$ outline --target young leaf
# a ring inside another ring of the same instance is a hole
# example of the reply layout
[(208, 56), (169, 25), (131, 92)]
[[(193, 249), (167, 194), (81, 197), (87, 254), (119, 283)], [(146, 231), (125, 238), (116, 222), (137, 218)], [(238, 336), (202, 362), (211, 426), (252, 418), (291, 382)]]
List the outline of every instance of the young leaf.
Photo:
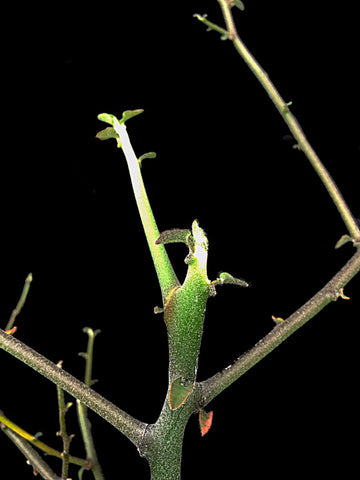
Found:
[(167, 230), (161, 233), (155, 243), (156, 244), (180, 243), (184, 243), (188, 244), (188, 239), (191, 234), (190, 230), (186, 229), (170, 229), (172, 230)]
[(212, 424), (213, 416), (213, 411), (207, 412), (203, 409), (200, 409), (199, 414), (199, 421), (201, 433), (201, 436), (204, 436), (209, 430)]
[(153, 159), (157, 156), (155, 152), (148, 152), (142, 155), (138, 158), (138, 161), (141, 167), (141, 165), (143, 160), (148, 158)]
[(182, 379), (178, 378), (172, 383), (170, 387), (169, 398), (169, 403), (171, 410), (175, 410), (182, 406), (185, 402), (194, 388), (193, 384), (188, 385), (184, 385)]
[(101, 131), (100, 131), (96, 134), (96, 138), (97, 138), (100, 140), (106, 140), (111, 138), (118, 139), (118, 135), (114, 129), (113, 127), (108, 127)]
[(242, 11), (246, 10), (245, 9), (245, 7), (242, 1), (240, 0), (233, 0), (233, 5), (234, 5), (239, 9)]
[(339, 239), (335, 246), (335, 249), (337, 249), (344, 245), (345, 244), (352, 241), (352, 239), (349, 235), (345, 234)]
[(136, 109), (138, 110), (130, 110), (124, 111), (122, 115), (122, 119), (120, 120), (120, 124), (124, 123), (125, 122), (131, 118), (140, 114), (145, 110), (141, 109)]
[(245, 280), (238, 278), (234, 277), (230, 274), (226, 272), (224, 272), (220, 274), (219, 279), (219, 283), (222, 284), (230, 284), (245, 287), (249, 287), (249, 285)]
[[(136, 110), (128, 110), (123, 112), (122, 117), (119, 121), (120, 125), (124, 123), (131, 118), (140, 114), (143, 113), (144, 109), (138, 109)], [(116, 117), (114, 115), (105, 113), (100, 113), (97, 118), (99, 119), (99, 120), (109, 124), (113, 127), (115, 122)]]
[(114, 120), (114, 115), (105, 113), (102, 113), (97, 116), (97, 117), (99, 120), (104, 122), (105, 123), (109, 123), (107, 124), (113, 125)]

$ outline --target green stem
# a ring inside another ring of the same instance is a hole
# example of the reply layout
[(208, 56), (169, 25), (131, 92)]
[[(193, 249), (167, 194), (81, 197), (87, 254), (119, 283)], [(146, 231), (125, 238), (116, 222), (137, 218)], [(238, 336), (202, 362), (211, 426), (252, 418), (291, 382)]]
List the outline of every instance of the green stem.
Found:
[(181, 480), (181, 466), (184, 431), (191, 415), (199, 410), (199, 406), (201, 399), (201, 390), (195, 387), (192, 393), (184, 404), (176, 410), (172, 410), (169, 405), (169, 398), (167, 394), (162, 410), (156, 423), (149, 426), (144, 436), (142, 453), (147, 459), (149, 463), (151, 472), (151, 480)]
[(24, 286), (21, 295), (17, 304), (11, 315), (6, 327), (5, 330), (10, 330), (13, 326), (17, 317), (21, 311), (26, 301), (27, 296), (30, 288), (30, 285), (32, 281), (32, 275), (33, 274), (29, 273), (25, 280)]
[(339, 272), (316, 294), (307, 302), (289, 317), (277, 326), (251, 349), (243, 355), (233, 364), (221, 372), (206, 380), (200, 383), (203, 397), (205, 401), (204, 406), (272, 351), (292, 334), (313, 317), (327, 305), (343, 295), (343, 289), (347, 284), (360, 270), (360, 247), (353, 256)]
[(183, 439), (185, 429), (189, 416), (178, 411), (171, 411), (166, 401), (165, 408), (159, 420), (152, 427), (150, 432), (152, 447), (148, 453), (147, 459), (149, 463), (151, 474), (151, 480), (180, 480), (181, 476), (181, 466)]
[(169, 259), (164, 245), (154, 244), (160, 235), (148, 198), (142, 177), (139, 162), (132, 147), (126, 128), (125, 123), (121, 123), (114, 117), (113, 126), (119, 137), (122, 149), (126, 158), (132, 184), (134, 194), (145, 233), (158, 277), (164, 303), (173, 289), (180, 285)]
[(85, 361), (85, 370), (84, 383), (89, 387), (91, 387), (93, 383), (92, 378), (93, 355), (94, 349), (94, 343), (96, 336), (100, 331), (100, 330), (93, 331), (93, 329), (86, 327), (82, 331), (88, 335), (87, 353), (84, 355)]
[(189, 254), (185, 260), (188, 265), (188, 270), (183, 285), (173, 291), (165, 305), (164, 312), (164, 319), (167, 327), (169, 348), (169, 385), (176, 379), (181, 378), (185, 383), (194, 384), (196, 377), (197, 367), (202, 335), (204, 318), (207, 301), (213, 290), (207, 275), (208, 241), (205, 234), (195, 220), (192, 225), (192, 231), (191, 240), (189, 244)]
[[(100, 464), (97, 456), (93, 436), (91, 430), (91, 423), (88, 417), (88, 408), (77, 399), (77, 409), (79, 424), (87, 456), (92, 472), (96, 480), (104, 480), (104, 478)], [(89, 387), (93, 384), (92, 375), (93, 353), (95, 337), (101, 331), (99, 330), (94, 331), (90, 328), (87, 327), (82, 330), (88, 334), (88, 342), (87, 351), (84, 355), (86, 363), (85, 372), (85, 378), (84, 383)]]
[(87, 457), (87, 461), (90, 468), (96, 480), (104, 480), (104, 478), (100, 464), (97, 455), (91, 431), (91, 424), (88, 418), (87, 407), (77, 400), (77, 409), (80, 428), (85, 447)]
[(213, 30), (221, 34), (223, 39), (228, 38), (228, 31), (225, 29), (210, 21), (204, 16), (198, 14), (194, 14), (195, 19), (196, 18), (203, 23), (208, 27), (208, 30)]

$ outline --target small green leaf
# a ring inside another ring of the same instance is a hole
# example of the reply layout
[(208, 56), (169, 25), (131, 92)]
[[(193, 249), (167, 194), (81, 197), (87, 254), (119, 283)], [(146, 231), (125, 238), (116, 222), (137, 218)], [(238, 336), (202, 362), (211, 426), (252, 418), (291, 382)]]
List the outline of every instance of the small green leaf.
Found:
[(176, 410), (184, 404), (194, 388), (194, 384), (186, 385), (184, 384), (181, 378), (177, 378), (170, 386), (169, 399), (169, 405), (172, 410)]
[[(122, 117), (119, 121), (120, 125), (124, 123), (131, 118), (140, 114), (145, 110), (141, 109), (137, 109), (135, 110), (127, 110), (123, 112)], [(115, 122), (116, 117), (114, 115), (106, 113), (102, 113), (97, 116), (99, 120), (109, 124), (113, 127)]]
[(245, 9), (245, 7), (242, 1), (240, 0), (233, 0), (233, 3), (236, 7), (242, 11), (246, 10)]
[(220, 274), (219, 279), (219, 283), (222, 284), (230, 284), (245, 287), (249, 287), (249, 283), (242, 279), (234, 277), (230, 274), (226, 272), (224, 272)]
[(89, 327), (85, 327), (82, 329), (83, 333), (87, 334), (90, 337), (94, 337), (94, 338), (102, 331), (99, 329), (93, 330), (93, 329)]
[(200, 409), (199, 414), (199, 421), (201, 433), (201, 436), (204, 436), (209, 430), (212, 424), (213, 416), (213, 411), (207, 412), (203, 409)]
[(113, 127), (108, 127), (103, 130), (99, 131), (96, 135), (96, 139), (97, 138), (100, 140), (106, 140), (112, 138), (116, 139), (116, 141), (119, 137)]
[(105, 113), (102, 113), (97, 116), (97, 118), (101, 121), (102, 121), (111, 125), (113, 125), (114, 121), (114, 115)]
[(339, 239), (335, 246), (335, 249), (337, 249), (344, 245), (345, 244), (349, 242), (352, 242), (353, 240), (350, 236), (345, 234)]
[(118, 122), (121, 124), (125, 122), (131, 118), (140, 114), (144, 112), (144, 110), (142, 109), (137, 109), (135, 110), (130, 110), (124, 111), (122, 115), (122, 119)]
[(138, 160), (139, 164), (141, 165), (143, 160), (146, 159), (153, 159), (157, 156), (155, 152), (149, 152), (140, 156)]
[(186, 229), (170, 229), (172, 230), (167, 230), (161, 233), (155, 243), (156, 244), (180, 243), (184, 243), (188, 245), (189, 238), (191, 234), (190, 230)]

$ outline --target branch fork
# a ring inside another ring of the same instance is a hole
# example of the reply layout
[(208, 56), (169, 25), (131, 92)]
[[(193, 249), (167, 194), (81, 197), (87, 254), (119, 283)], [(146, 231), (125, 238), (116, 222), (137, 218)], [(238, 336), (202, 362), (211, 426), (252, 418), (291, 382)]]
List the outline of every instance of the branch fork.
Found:
[[(244, 6), (241, 0), (218, 0), (224, 18), (226, 29), (209, 21), (206, 16), (194, 15), (206, 26), (220, 34), (223, 40), (230, 40), (259, 81), (287, 124), (299, 147), (305, 154), (328, 191), (349, 232), (336, 243), (336, 249), (351, 240), (357, 251), (338, 273), (314, 296), (287, 318), (272, 316), (276, 326), (250, 350), (242, 355), (231, 365), (204, 381), (197, 383), (197, 369), (206, 307), (208, 298), (215, 295), (217, 286), (228, 284), (244, 287), (250, 286), (247, 282), (223, 271), (216, 280), (210, 281), (207, 275), (207, 263), (209, 243), (204, 231), (195, 219), (191, 229), (175, 229), (160, 233), (153, 215), (141, 174), (141, 163), (144, 158), (154, 158), (155, 154), (151, 152), (137, 158), (131, 144), (124, 122), (141, 113), (141, 109), (124, 111), (121, 120), (111, 114), (101, 113), (98, 118), (109, 125), (96, 135), (100, 140), (115, 139), (118, 147), (122, 149), (127, 162), (135, 198), (159, 282), (164, 307), (156, 307), (156, 313), (162, 312), (167, 330), (169, 352), (168, 391), (158, 419), (154, 424), (149, 425), (134, 418), (92, 390), (91, 368), (93, 343), (96, 333), (89, 329), (83, 330), (89, 335), (88, 350), (83, 355), (86, 361), (85, 383), (81, 382), (12, 336), (15, 328), (12, 321), (6, 328), (7, 332), (0, 330), (0, 347), (16, 357), (57, 385), (60, 410), (60, 430), (64, 443), (62, 480), (67, 477), (67, 467), (72, 458), (69, 454), (70, 437), (66, 433), (65, 418), (66, 406), (64, 402), (63, 390), (77, 398), (78, 414), (85, 445), (90, 463), (80, 464), (85, 468), (91, 465), (96, 480), (104, 480), (92, 442), (90, 425), (86, 413), (86, 408), (91, 408), (130, 439), (150, 464), (152, 480), (179, 480), (180, 476), (182, 443), (185, 427), (191, 415), (198, 412), (201, 435), (207, 434), (212, 422), (213, 412), (207, 413), (204, 409), (211, 401), (326, 306), (339, 298), (350, 300), (344, 293), (344, 287), (360, 270), (360, 229), (335, 183), (310, 145), (296, 119), (290, 111), (291, 104), (284, 101), (262, 68), (248, 50), (237, 34), (231, 11), (234, 6), (243, 11)], [(37, 459), (32, 450), (26, 442), (26, 433), (0, 413), (1, 426), (9, 436), (43, 472), (44, 478), (51, 480), (60, 479), (44, 463)], [(190, 251), (184, 260), (187, 265), (186, 277), (182, 285), (178, 280), (166, 251), (166, 244), (175, 242), (185, 243)], [(14, 320), (19, 313), (27, 295), (28, 282), (13, 316)]]

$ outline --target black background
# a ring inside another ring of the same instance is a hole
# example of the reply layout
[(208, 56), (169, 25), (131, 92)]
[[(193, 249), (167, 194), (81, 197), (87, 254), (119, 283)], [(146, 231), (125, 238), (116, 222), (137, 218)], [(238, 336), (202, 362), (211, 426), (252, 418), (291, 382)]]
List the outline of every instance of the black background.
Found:
[[(346, 230), (328, 194), (302, 154), (293, 148), (286, 125), (231, 45), (193, 18), (193, 13), (208, 13), (210, 21), (222, 22), (217, 1), (58, 3), (15, 8), (3, 14), (1, 188), (1, 316), (3, 329), (19, 296), (25, 277), (31, 271), (34, 277), (30, 296), (18, 322), (18, 338), (55, 362), (62, 360), (65, 369), (82, 379), (84, 362), (77, 354), (86, 349), (85, 325), (103, 330), (95, 345), (94, 377), (99, 379), (95, 390), (146, 423), (156, 421), (167, 387), (167, 352), (165, 328), (160, 315), (153, 315), (153, 307), (160, 304), (160, 293), (132, 195), (125, 160), (113, 142), (96, 141), (94, 134), (105, 126), (95, 118), (100, 111), (119, 115), (126, 109), (144, 108), (145, 112), (127, 125), (137, 155), (156, 150), (158, 158), (144, 162), (143, 174), (159, 229), (188, 228), (196, 217), (210, 238), (209, 277), (215, 279), (219, 271), (226, 270), (251, 282), (251, 289), (224, 288), (209, 302), (198, 374), (202, 380), (230, 363), (274, 327), (270, 315), (287, 317), (328, 281), (354, 252), (351, 244), (334, 251), (335, 243)], [(343, 475), (355, 467), (354, 434), (358, 426), (357, 352), (360, 278), (355, 278), (344, 291), (352, 300), (333, 303), (211, 404), (215, 420), (208, 436), (201, 438), (195, 417), (186, 430), (183, 463), (183, 479), (212, 477), (219, 468), (224, 477), (275, 475), (286, 478), (294, 472), (323, 475), (337, 470)], [(326, 0), (317, 2), (248, 0), (245, 12), (236, 14), (239, 33), (292, 108), (313, 146), (337, 182), (356, 217), (360, 217), (359, 173), (360, 169), (358, 34), (355, 6), (331, 8)], [(0, 407), (14, 421), (32, 433), (43, 431), (43, 440), (59, 448), (55, 386), (1, 351)], [(130, 468), (132, 478), (149, 478), (148, 467), (128, 440), (92, 413), (93, 430), (106, 479), (123, 477)], [(31, 476), (30, 468), (5, 436), (0, 436), (0, 461), (14, 467), (3, 479)], [(185, 273), (185, 247), (173, 245), (168, 250), (181, 279)], [(69, 414), (69, 433), (76, 433), (72, 454), (83, 455), (74, 409)], [(50, 462), (59, 473), (59, 461)]]

